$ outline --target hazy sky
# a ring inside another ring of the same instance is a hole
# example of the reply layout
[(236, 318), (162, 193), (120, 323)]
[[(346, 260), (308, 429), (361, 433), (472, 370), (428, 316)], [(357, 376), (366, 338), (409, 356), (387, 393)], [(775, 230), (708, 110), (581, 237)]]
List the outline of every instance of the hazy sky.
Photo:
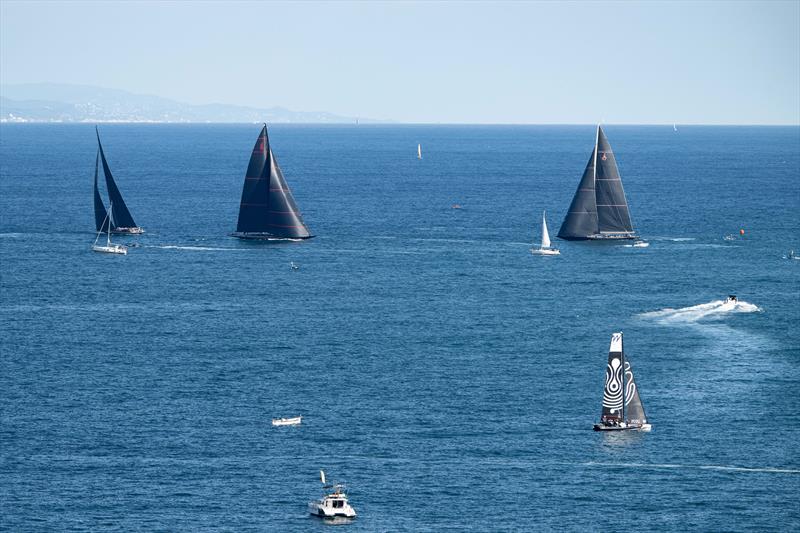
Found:
[(52, 82), (87, 84), (167, 97), (190, 103), (228, 103), (262, 107), (283, 106), (291, 109), (414, 122), (519, 123), (749, 123), (800, 124), (800, 1), (717, 2), (427, 3), (95, 2), (45, 2), (0, 0), (0, 79), (1, 83)]

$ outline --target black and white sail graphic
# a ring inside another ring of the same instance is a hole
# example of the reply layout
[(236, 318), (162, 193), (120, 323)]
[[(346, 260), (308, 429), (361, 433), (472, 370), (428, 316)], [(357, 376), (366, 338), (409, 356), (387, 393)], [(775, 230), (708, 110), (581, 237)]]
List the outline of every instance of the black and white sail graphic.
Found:
[(647, 424), (646, 416), (644, 410), (634, 378), (633, 372), (629, 361), (624, 361), (625, 375), (625, 416), (627, 424), (636, 425)]
[(98, 186), (99, 159), (100, 154), (98, 149), (96, 160), (96, 164), (94, 178), (94, 212), (96, 224), (96, 231), (107, 233), (109, 221), (111, 217), (107, 216), (107, 211), (100, 194)]
[(312, 237), (302, 218), (290, 190), (287, 185), (270, 146), (266, 125), (264, 125), (253, 149), (244, 181), (236, 233), (233, 235), (241, 238), (264, 239), (306, 239)]
[(99, 133), (96, 129), (100, 158), (104, 174), (108, 194), (110, 201), (113, 206), (114, 220), (112, 227), (112, 231), (118, 227), (125, 228), (138, 228), (123, 199), (114, 179), (105, 156), (104, 151), (99, 137)]
[(595, 146), (566, 216), (557, 237), (567, 240), (575, 240), (613, 238), (620, 238), (624, 239), (635, 238), (624, 191), (613, 151), (601, 127), (598, 126)]
[(606, 371), (606, 377), (602, 405), (603, 407), (601, 420), (621, 420), (623, 415), (624, 392), (623, 373), (623, 366), (622, 333), (613, 333), (608, 357), (608, 361)]

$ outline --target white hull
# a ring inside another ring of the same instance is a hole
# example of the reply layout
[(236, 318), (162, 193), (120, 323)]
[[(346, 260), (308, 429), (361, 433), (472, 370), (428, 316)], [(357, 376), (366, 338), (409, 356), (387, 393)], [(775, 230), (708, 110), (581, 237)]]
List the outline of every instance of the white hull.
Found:
[(93, 245), (92, 250), (96, 252), (114, 254), (127, 255), (127, 247), (120, 245), (113, 244), (108, 246), (98, 245)]
[(549, 248), (551, 249), (539, 248), (533, 248), (530, 250), (533, 255), (554, 256), (555, 255), (560, 255), (560, 250)]
[(113, 234), (118, 234), (137, 235), (145, 233), (144, 229), (140, 227), (117, 227), (110, 232)]
[(272, 426), (289, 426), (300, 425), (302, 420), (302, 416), (297, 417), (289, 418), (272, 419)]

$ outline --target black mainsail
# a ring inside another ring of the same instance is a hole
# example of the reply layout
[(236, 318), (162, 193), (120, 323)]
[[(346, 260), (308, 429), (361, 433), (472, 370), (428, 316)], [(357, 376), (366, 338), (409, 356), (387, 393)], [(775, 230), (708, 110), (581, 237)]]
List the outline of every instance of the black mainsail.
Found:
[(98, 182), (99, 160), (100, 154), (98, 149), (96, 160), (96, 164), (94, 178), (94, 210), (96, 225), (96, 232), (108, 232), (108, 224), (110, 219), (107, 215), (108, 213), (100, 195), (98, 187)]
[(612, 334), (611, 344), (609, 350), (602, 404), (602, 413), (600, 423), (593, 426), (596, 431), (631, 430), (650, 430), (650, 425), (648, 423), (635, 381), (631, 365), (626, 359), (623, 347), (623, 336), (621, 332)]
[(304, 222), (271, 148), (265, 123), (253, 149), (245, 177), (241, 198), (237, 229), (233, 236), (245, 239), (269, 240), (276, 239), (307, 239), (312, 237)]
[(602, 129), (598, 125), (595, 146), (566, 216), (557, 236), (562, 239), (569, 240), (604, 239), (632, 239), (636, 238), (633, 228), (625, 195), (614, 154)]
[[(113, 205), (113, 216), (108, 217), (112, 232), (116, 233), (139, 234), (144, 233), (143, 229), (137, 226), (123, 199), (114, 179), (107, 161), (104, 152), (99, 136), (99, 132), (96, 126), (96, 132), (98, 144), (98, 154), (99, 160), (102, 165), (107, 191), (111, 205)], [(99, 193), (97, 181), (98, 171), (98, 164), (96, 160), (95, 179), (95, 193), (94, 197), (95, 215), (97, 229), (99, 232), (103, 223), (98, 212), (103, 212), (103, 218), (105, 218), (105, 208)]]

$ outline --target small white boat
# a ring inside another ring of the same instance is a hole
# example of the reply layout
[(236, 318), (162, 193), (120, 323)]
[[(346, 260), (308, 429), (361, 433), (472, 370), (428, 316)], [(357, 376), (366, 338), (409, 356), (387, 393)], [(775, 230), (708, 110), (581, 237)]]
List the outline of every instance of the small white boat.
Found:
[(351, 519), (357, 517), (356, 512), (350, 505), (342, 484), (326, 484), (326, 480), (324, 471), (320, 469), (320, 478), (323, 485), (324, 493), (323, 498), (309, 502), (308, 507), (310, 514), (316, 516), (326, 519), (333, 519), (340, 518)]
[(558, 249), (551, 247), (551, 243), (547, 227), (545, 212), (543, 212), (541, 246), (537, 248), (535, 247), (531, 249), (531, 253), (535, 255), (544, 255), (549, 256), (556, 255), (560, 255), (560, 251)]
[(737, 295), (729, 295), (725, 300), (722, 305), (733, 305), (737, 304), (738, 300), (736, 296)]
[(641, 248), (645, 248), (649, 246), (649, 242), (644, 241), (642, 240), (638, 240), (633, 243), (632, 247)]
[(418, 146), (417, 155), (418, 159), (422, 159), (421, 152), (421, 144), (418, 144)]
[[(100, 230), (92, 246), (92, 250), (96, 252), (127, 255), (127, 249), (124, 245), (112, 243), (110, 239), (111, 229), (112, 224), (111, 221), (111, 215), (113, 206), (113, 202), (109, 207), (109, 208)], [(106, 245), (97, 244), (104, 225), (107, 229), (106, 233), (107, 235), (107, 241)]]
[(272, 419), (272, 426), (289, 426), (300, 425), (302, 421), (302, 415), (297, 417), (287, 418), (282, 418)]
[(723, 240), (728, 241), (734, 241), (736, 237), (732, 234), (729, 234), (725, 236), (724, 235)]
[(291, 270), (295, 270), (295, 271), (300, 269), (299, 265), (295, 264), (292, 260), (292, 262), (290, 262), (290, 266)]
[(800, 260), (800, 255), (794, 254), (796, 253), (792, 250), (790, 250), (787, 256), (788, 259), (799, 260)]

